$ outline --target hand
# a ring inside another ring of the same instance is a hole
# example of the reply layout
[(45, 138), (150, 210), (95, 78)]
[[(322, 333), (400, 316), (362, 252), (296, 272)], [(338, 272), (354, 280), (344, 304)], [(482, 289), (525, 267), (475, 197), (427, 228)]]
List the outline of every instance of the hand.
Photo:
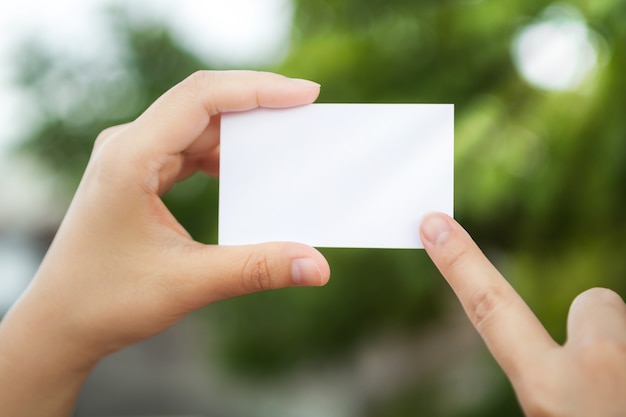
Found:
[(174, 183), (198, 170), (217, 173), (220, 113), (247, 110), (257, 107), (288, 107), (312, 103), (319, 95), (319, 85), (265, 72), (198, 72), (166, 93), (132, 123), (107, 130), (99, 136), (83, 178), (59, 231), (29, 289), (0, 325), (0, 407), (7, 416), (69, 415), (76, 394), (89, 371), (100, 358), (123, 347), (160, 332), (193, 310), (217, 300), (262, 290), (298, 285), (324, 285), (329, 277), (329, 266), (321, 254), (311, 247), (294, 243), (274, 243), (236, 247), (210, 246), (194, 241), (168, 210), (160, 198)]
[(421, 236), (426, 250), (458, 297), (471, 321), (483, 338), (495, 358), (511, 381), (523, 409), (528, 416), (546, 417), (553, 416), (626, 416), (626, 315), (626, 306), (620, 296), (610, 290), (598, 288), (586, 291), (575, 299), (570, 309), (567, 326), (568, 339), (564, 346), (557, 345), (522, 299), (486, 258), (462, 227), (449, 217), (441, 214), (431, 214), (422, 219)]

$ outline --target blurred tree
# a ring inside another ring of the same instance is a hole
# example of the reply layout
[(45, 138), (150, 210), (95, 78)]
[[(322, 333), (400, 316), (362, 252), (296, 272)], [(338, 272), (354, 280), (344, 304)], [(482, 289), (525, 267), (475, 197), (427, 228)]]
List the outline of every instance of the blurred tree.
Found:
[[(314, 79), (322, 84), (321, 102), (447, 102), (456, 104), (456, 211), (459, 218), (527, 300), (557, 339), (562, 341), (567, 307), (577, 293), (591, 286), (609, 286), (626, 296), (626, 262), (621, 261), (626, 248), (626, 121), (622, 116), (625, 105), (626, 10), (618, 0), (595, 2), (571, 1), (602, 39), (601, 62), (594, 79), (581, 91), (555, 93), (533, 88), (520, 77), (511, 58), (511, 46), (518, 29), (538, 18), (551, 1), (445, 0), (324, 0), (315, 2), (297, 1), (291, 52), (286, 61), (270, 69), (294, 76)], [(220, 351), (232, 366), (244, 373), (266, 376), (318, 358), (345, 355), (365, 337), (391, 329), (412, 332), (422, 324), (436, 321), (444, 311), (442, 299), (452, 297), (423, 252), (412, 251), (323, 249), (333, 268), (333, 278), (326, 289), (294, 289), (264, 293), (218, 303), (203, 314), (219, 334)], [(39, 157), (74, 187), (87, 160), (93, 139), (103, 127), (134, 119), (158, 95), (196, 69), (211, 67), (186, 51), (158, 24), (138, 24), (118, 12), (109, 16), (118, 36), (121, 58), (114, 70), (52, 54), (33, 42), (23, 49), (20, 61), (21, 84), (29, 91), (40, 116), (24, 148)], [(205, 242), (215, 242), (217, 183), (196, 176), (174, 188), (165, 200), (192, 235)], [(372, 407), (370, 415), (390, 417), (422, 412), (441, 416), (441, 407), (434, 403), (433, 384), (415, 382), (417, 387)], [(448, 416), (519, 414), (510, 388), (505, 388), (499, 399)]]
[(207, 67), (198, 58), (183, 49), (160, 24), (146, 22), (138, 23), (130, 19), (121, 10), (112, 9), (108, 17), (111, 23), (111, 29), (116, 35), (117, 47), (106, 53), (101, 61), (87, 60), (80, 56), (65, 54), (58, 56), (60, 52), (47, 50), (45, 44), (35, 39), (27, 41), (17, 57), (17, 81), (32, 98), (33, 107), (39, 116), (32, 133), (24, 142), (24, 149), (38, 157), (57, 173), (66, 177), (72, 185), (76, 183), (83, 171), (91, 150), (92, 141), (103, 128), (133, 120), (151, 103), (166, 90), (192, 72)]

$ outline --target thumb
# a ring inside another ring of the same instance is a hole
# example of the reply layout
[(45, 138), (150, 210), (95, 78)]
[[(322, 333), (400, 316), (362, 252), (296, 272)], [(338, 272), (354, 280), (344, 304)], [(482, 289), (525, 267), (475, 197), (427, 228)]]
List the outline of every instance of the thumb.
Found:
[(330, 275), (329, 264), (320, 252), (313, 248), (303, 244), (286, 242), (274, 242), (241, 246), (215, 246), (198, 244), (192, 251), (188, 252), (184, 290), (187, 301), (192, 303), (194, 309), (215, 301), (260, 291), (295, 286), (322, 286), (328, 282)]

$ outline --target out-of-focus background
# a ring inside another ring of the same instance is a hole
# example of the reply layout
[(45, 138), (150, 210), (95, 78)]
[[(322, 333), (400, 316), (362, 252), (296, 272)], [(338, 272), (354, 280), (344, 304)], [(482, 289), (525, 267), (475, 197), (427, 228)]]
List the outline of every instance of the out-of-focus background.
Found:
[[(626, 116), (626, 7), (621, 0), (568, 1), (518, 0), (320, 0), (138, 1), (25, 1), (0, 3), (0, 315), (4, 313), (29, 282), (72, 196), (97, 133), (107, 126), (131, 120), (168, 88), (197, 69), (247, 68), (269, 70), (322, 83), (320, 102), (409, 102), (456, 104), (455, 213), (560, 343), (564, 341), (567, 307), (576, 294), (591, 286), (608, 286), (626, 296)], [(76, 416), (193, 416), (400, 417), (415, 415), (459, 417), (521, 415), (512, 391), (423, 251), (322, 249), (334, 272), (326, 288), (281, 290), (221, 302), (203, 309), (159, 336), (105, 359), (87, 382), (76, 412)], [(196, 239), (216, 243), (217, 180), (196, 176), (178, 185), (166, 196), (167, 204)]]

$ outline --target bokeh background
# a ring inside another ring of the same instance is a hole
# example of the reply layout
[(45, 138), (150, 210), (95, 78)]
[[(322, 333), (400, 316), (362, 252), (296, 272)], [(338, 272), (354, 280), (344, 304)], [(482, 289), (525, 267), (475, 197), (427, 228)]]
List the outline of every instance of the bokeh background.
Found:
[[(564, 342), (567, 307), (576, 294), (591, 286), (608, 286), (626, 296), (626, 216), (623, 211), (626, 197), (626, 3), (619, 0), (570, 1), (516, 0), (276, 0), (90, 2), (68, 1), (26, 1), (0, 4), (0, 315), (23, 291), (49, 243), (77, 185), (95, 137), (104, 127), (132, 120), (161, 93), (197, 69), (258, 68), (322, 83), (321, 102), (455, 103), (455, 215), (527, 301), (557, 341)], [(463, 315), (452, 294), (423, 251), (322, 249), (332, 266), (332, 280), (326, 288), (279, 290), (221, 302), (199, 311), (161, 335), (105, 359), (87, 382), (77, 408), (76, 416), (260, 416), (401, 417), (414, 415), (455, 417), (521, 415), (512, 390)], [(195, 176), (178, 185), (164, 199), (193, 237), (208, 243), (216, 242), (218, 180)]]

